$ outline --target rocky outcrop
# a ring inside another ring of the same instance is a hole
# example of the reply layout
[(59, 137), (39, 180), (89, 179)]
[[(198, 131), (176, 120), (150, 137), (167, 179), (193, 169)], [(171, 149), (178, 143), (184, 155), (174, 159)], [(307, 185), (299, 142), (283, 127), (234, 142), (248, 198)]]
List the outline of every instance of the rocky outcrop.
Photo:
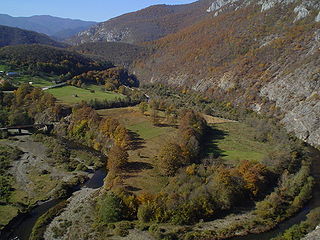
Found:
[(316, 22), (320, 22), (320, 11), (319, 13), (316, 17), (315, 20)]
[(212, 3), (212, 4), (207, 10), (208, 13), (213, 12), (215, 12), (215, 16), (216, 16), (220, 13), (222, 12), (222, 8), (228, 5), (230, 6), (231, 5), (237, 2), (239, 2), (239, 0), (218, 0)]
[(320, 238), (320, 226), (318, 226), (315, 230), (305, 236), (302, 240), (319, 240)]

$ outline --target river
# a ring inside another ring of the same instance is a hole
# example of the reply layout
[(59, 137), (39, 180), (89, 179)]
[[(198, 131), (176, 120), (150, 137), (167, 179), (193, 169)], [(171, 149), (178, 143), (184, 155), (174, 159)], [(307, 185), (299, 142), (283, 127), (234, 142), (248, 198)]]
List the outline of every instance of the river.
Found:
[(275, 237), (279, 234), (284, 232), (287, 229), (296, 224), (297, 224), (306, 219), (306, 215), (314, 208), (320, 207), (320, 151), (314, 148), (310, 147), (312, 159), (311, 173), (315, 180), (312, 199), (295, 215), (287, 220), (286, 220), (281, 223), (275, 228), (269, 231), (263, 233), (257, 234), (250, 234), (245, 236), (239, 237), (235, 237), (229, 239), (231, 240), (269, 240)]
[[(291, 218), (285, 221), (280, 224), (275, 228), (270, 231), (258, 234), (250, 234), (245, 236), (239, 237), (229, 238), (232, 240), (268, 240), (276, 236), (292, 226), (306, 219), (306, 215), (313, 209), (320, 206), (320, 152), (312, 147), (312, 175), (315, 179), (315, 185), (313, 193), (313, 197), (300, 212)], [(59, 200), (52, 200), (43, 203), (36, 207), (26, 214), (21, 214), (8, 224), (3, 231), (0, 237), (1, 240), (11, 240), (15, 239), (24, 240), (28, 240), (31, 233), (32, 229), (38, 218), (52, 207), (59, 203)], [(86, 182), (83, 187), (96, 189), (103, 186), (104, 179), (106, 175), (106, 171), (102, 169), (98, 169), (94, 174), (91, 179)]]
[[(39, 205), (34, 208), (28, 213), (19, 215), (15, 218), (4, 228), (0, 237), (1, 240), (28, 240), (34, 226), (38, 218), (46, 212), (51, 208), (60, 202), (62, 200), (50, 200)], [(103, 181), (106, 175), (106, 171), (103, 169), (98, 169), (94, 174), (91, 179), (86, 182), (82, 188), (90, 188), (95, 189), (99, 188), (103, 186), (104, 181)]]

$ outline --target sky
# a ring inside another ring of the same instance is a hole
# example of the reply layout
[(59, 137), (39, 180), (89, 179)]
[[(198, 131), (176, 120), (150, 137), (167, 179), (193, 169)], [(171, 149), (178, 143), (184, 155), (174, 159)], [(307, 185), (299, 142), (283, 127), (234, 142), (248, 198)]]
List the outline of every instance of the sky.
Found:
[(96, 21), (101, 22), (128, 12), (136, 11), (149, 6), (157, 4), (182, 4), (194, 2), (197, 0), (125, 0), (1, 0), (1, 5), (0, 14), (8, 14), (15, 17), (21, 16), (26, 17), (34, 15), (48, 15), (67, 18)]

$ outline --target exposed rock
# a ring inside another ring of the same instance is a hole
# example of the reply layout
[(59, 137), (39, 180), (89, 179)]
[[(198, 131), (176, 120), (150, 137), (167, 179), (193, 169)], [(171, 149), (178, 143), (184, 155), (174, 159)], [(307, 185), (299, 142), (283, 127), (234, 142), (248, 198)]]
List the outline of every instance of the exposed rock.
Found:
[(295, 22), (304, 18), (308, 16), (309, 15), (309, 11), (304, 7), (306, 6), (300, 5), (296, 7), (295, 6), (294, 12), (298, 14), (297, 15), (294, 21)]
[(225, 91), (227, 91), (234, 88), (236, 85), (236, 84), (233, 79), (235, 74), (231, 72), (228, 72), (226, 73), (221, 77), (220, 82), (218, 85), (219, 87)]
[(320, 11), (319, 13), (315, 19), (316, 22), (320, 22)]
[(319, 116), (320, 108), (320, 99), (319, 95), (320, 91), (320, 73), (314, 72), (314, 68), (310, 65), (318, 63), (311, 63), (298, 67), (293, 73), (285, 75), (284, 73), (280, 74), (271, 82), (262, 88), (260, 92), (262, 96), (266, 96), (271, 100), (276, 102), (276, 106), (280, 108), (285, 114), (284, 118), (282, 121), (289, 132), (294, 132), (296, 136), (313, 145), (320, 145), (320, 120)]
[(262, 0), (257, 3), (261, 5), (261, 12), (267, 11), (268, 10), (276, 6), (276, 4), (287, 4), (285, 5), (292, 3), (296, 1), (297, 0)]
[(310, 233), (306, 235), (307, 236), (302, 239), (303, 240), (316, 240), (320, 239), (320, 226), (318, 226), (315, 230)]
[(207, 12), (213, 12), (219, 10), (223, 7), (229, 4), (230, 4), (240, 1), (238, 0), (218, 0), (214, 2), (213, 2), (211, 6), (207, 9)]

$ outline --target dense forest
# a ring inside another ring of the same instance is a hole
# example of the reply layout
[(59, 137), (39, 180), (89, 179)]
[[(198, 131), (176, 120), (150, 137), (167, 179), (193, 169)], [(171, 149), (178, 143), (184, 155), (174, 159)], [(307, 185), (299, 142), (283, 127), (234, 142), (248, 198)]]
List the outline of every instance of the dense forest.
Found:
[(97, 42), (93, 43), (86, 43), (70, 48), (82, 54), (88, 55), (93, 58), (102, 59), (106, 61), (109, 61), (115, 64), (115, 65), (127, 67), (133, 63), (133, 61), (137, 59), (141, 54), (145, 54), (146, 50), (143, 46), (124, 43), (118, 42)]
[(44, 34), (42, 34), (35, 32), (24, 30), (17, 28), (9, 27), (0, 25), (0, 47), (8, 46), (9, 45), (30, 44), (41, 44), (53, 46), (58, 47), (63, 47), (66, 45), (65, 44), (55, 41), (49, 37)]
[(36, 45), (23, 45), (11, 46), (5, 47), (0, 49), (0, 59), (14, 66), (20, 67), (22, 69), (27, 72), (35, 74), (40, 72), (51, 73), (57, 75), (62, 75), (62, 79), (69, 79), (73, 76), (78, 75), (91, 70), (102, 70), (114, 66), (109, 62), (98, 62), (91, 59), (80, 54), (66, 50), (64, 49), (34, 44)]

